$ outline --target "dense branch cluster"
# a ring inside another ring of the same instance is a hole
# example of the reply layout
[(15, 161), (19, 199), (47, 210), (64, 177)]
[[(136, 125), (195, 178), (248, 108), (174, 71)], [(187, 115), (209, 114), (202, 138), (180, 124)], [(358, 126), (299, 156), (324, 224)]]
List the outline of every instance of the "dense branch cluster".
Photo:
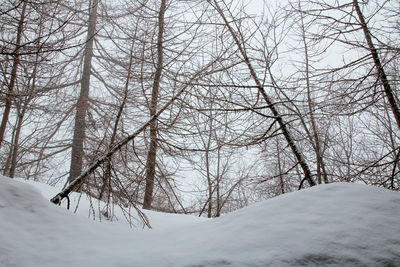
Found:
[(358, 182), (400, 190), (399, 143), (400, 123), (399, 102), (400, 25), (399, 2), (371, 0), (364, 4), (356, 0), (340, 1), (253, 1), (247, 4), (238, 0), (226, 1), (125, 0), (111, 1), (91, 0), (43, 1), (7, 0), (2, 4), (0, 12), (0, 69), (1, 75), (0, 170), (4, 175), (44, 181), (51, 184), (66, 183), (65, 190), (53, 198), (53, 202), (58, 203), (72, 191), (80, 191), (109, 204), (108, 214), (112, 213), (112, 205), (130, 206), (174, 212), (206, 214), (211, 217), (245, 206), (250, 203), (308, 186), (339, 181)]

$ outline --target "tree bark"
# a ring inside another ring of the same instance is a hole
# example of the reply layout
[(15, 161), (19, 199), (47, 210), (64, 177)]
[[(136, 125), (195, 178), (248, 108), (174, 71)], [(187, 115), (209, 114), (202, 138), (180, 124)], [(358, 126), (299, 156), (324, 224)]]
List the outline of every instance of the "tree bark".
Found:
[(83, 144), (85, 137), (86, 120), (85, 117), (88, 109), (89, 91), (93, 51), (93, 47), (97, 17), (98, 0), (94, 0), (90, 2), (90, 10), (88, 27), (87, 38), (84, 53), (84, 58), (83, 71), (81, 81), (81, 89), (76, 108), (75, 124), (72, 144), (71, 161), (70, 170), (68, 180), (69, 184), (82, 173), (82, 169), (84, 152), (83, 148)]
[[(158, 16), (158, 26), (157, 49), (157, 62), (152, 91), (152, 96), (150, 106), (150, 116), (155, 116), (157, 109), (158, 97), (163, 65), (163, 44), (164, 22), (164, 17), (166, 9), (166, 0), (161, 0), (160, 8)], [(146, 165), (146, 181), (145, 194), (143, 204), (143, 209), (151, 209), (151, 204), (153, 199), (153, 195), (155, 172), (156, 163), (157, 145), (157, 120), (153, 120), (150, 125), (150, 141)]]
[(364, 33), (365, 38), (367, 42), (369, 50), (374, 61), (375, 67), (378, 73), (379, 78), (384, 88), (385, 93), (396, 121), (397, 125), (400, 131), (400, 113), (399, 108), (397, 103), (392, 89), (387, 78), (386, 74), (380, 59), (378, 52), (373, 43), (369, 29), (365, 20), (362, 12), (360, 8), (357, 0), (353, 0), (353, 5), (355, 9)]

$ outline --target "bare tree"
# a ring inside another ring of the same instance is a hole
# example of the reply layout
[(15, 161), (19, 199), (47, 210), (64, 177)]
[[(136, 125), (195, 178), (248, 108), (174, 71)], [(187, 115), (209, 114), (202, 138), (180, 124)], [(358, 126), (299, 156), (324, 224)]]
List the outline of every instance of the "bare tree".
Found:
[[(154, 76), (151, 99), (150, 104), (150, 116), (154, 116), (156, 114), (157, 110), (158, 97), (159, 93), (163, 67), (163, 46), (164, 42), (163, 38), (164, 30), (164, 20), (166, 9), (167, 9), (166, 0), (161, 0), (159, 12), (158, 17), (158, 25), (157, 48), (157, 57), (156, 70)], [(147, 158), (146, 167), (146, 183), (145, 194), (143, 204), (143, 209), (151, 209), (152, 198), (153, 196), (154, 182), (156, 162), (157, 148), (157, 120), (153, 120), (150, 125), (150, 141)]]
[[(286, 124), (271, 99), (267, 94), (263, 86), (261, 81), (258, 77), (249, 57), (248, 56), (244, 45), (242, 40), (240, 39), (240, 35), (234, 30), (217, 1), (209, 1), (215, 8), (221, 17), (224, 22), (224, 24), (228, 29), (242, 57), (244, 62), (247, 66), (251, 76), (257, 87), (260, 93), (264, 99), (273, 115), (275, 119), (278, 123), (283, 134), (288, 144), (299, 163), (304, 173), (304, 179), (308, 182), (310, 186), (314, 186), (315, 182), (313, 178), (309, 167), (300, 151), (296, 145), (293, 138), (288, 129)], [(235, 30), (240, 31), (240, 28)]]
[[(393, 130), (400, 127), (398, 121), (399, 115), (396, 72), (391, 66), (398, 60), (399, 53), (395, 48), (398, 43), (398, 38), (388, 32), (395, 30), (397, 22), (389, 16), (399, 14), (388, 1), (368, 1), (362, 5), (356, 0), (340, 3), (307, 1), (308, 7), (301, 12), (313, 21), (314, 28), (310, 27), (308, 31), (309, 40), (315, 41), (324, 48), (324, 55), (328, 55), (335, 49), (343, 53), (342, 59), (321, 65), (314, 75), (325, 87), (325, 104), (319, 111), (332, 116), (330, 121), (340, 127), (331, 127), (330, 132), (339, 135), (344, 135), (344, 140), (335, 140), (336, 144), (330, 142), (326, 158), (328, 159), (333, 179), (351, 181), (358, 179), (366, 183), (379, 184), (388, 184), (383, 181), (393, 178), (392, 171), (396, 161), (396, 154), (398, 139), (398, 131)], [(387, 132), (376, 131), (375, 126), (380, 124)], [(386, 120), (388, 108), (393, 119)], [(393, 122), (397, 127), (388, 126)], [(350, 131), (351, 135), (343, 134)], [(390, 135), (391, 141), (386, 141)], [(342, 150), (347, 153), (337, 153)]]
[(99, 2), (98, 0), (89, 1), (89, 8), (90, 12), (89, 14), (87, 35), (84, 54), (84, 61), (81, 82), (81, 88), (79, 97), (76, 106), (76, 110), (74, 132), (72, 143), (71, 162), (68, 181), (71, 183), (82, 171), (83, 160), (84, 152), (83, 145), (85, 137), (86, 119), (85, 119), (88, 108), (90, 80), (92, 64), (93, 50), (93, 45), (96, 32), (97, 10)]
[[(65, 151), (65, 146), (61, 145), (62, 141), (53, 139), (54, 135), (53, 129), (60, 121), (65, 121), (64, 114), (69, 114), (67, 106), (60, 114), (58, 108), (65, 107), (68, 100), (56, 98), (60, 91), (73, 83), (66, 83), (63, 79), (68, 75), (66, 70), (71, 62), (65, 55), (69, 54), (75, 49), (72, 49), (76, 32), (69, 24), (70, 20), (76, 13), (68, 10), (58, 3), (47, 1), (40, 3), (25, 1), (14, 1), (14, 7), (1, 14), (3, 31), (0, 38), (1, 47), (0, 54), (1, 58), (0, 69), (5, 79), (1, 89), (12, 89), (12, 94), (4, 93), (5, 102), (3, 118), (3, 122), (10, 131), (5, 131), (2, 141), (3, 141), (1, 157), (5, 158), (2, 168), (4, 174), (12, 177), (16, 175), (37, 179), (41, 169), (48, 169), (48, 154), (55, 155)], [(24, 21), (16, 19), (25, 13)], [(17, 40), (19, 44), (18, 48), (13, 46)], [(53, 116), (53, 120), (47, 119)]]
[(372, 40), (371, 34), (357, 0), (353, 0), (353, 5), (355, 9), (367, 43), (368, 44), (368, 48), (372, 58), (373, 58), (374, 64), (380, 80), (384, 89), (387, 99), (389, 103), (399, 129), (400, 131), (400, 111), (392, 88), (389, 82), (384, 68), (382, 64), (377, 50)]
[(300, 2), (299, 0), (300, 18), (300, 24), (302, 39), (304, 47), (305, 63), (305, 75), (307, 96), (307, 100), (311, 125), (312, 133), (309, 137), (310, 141), (312, 141), (316, 156), (317, 172), (317, 180), (318, 184), (322, 184), (322, 180), (326, 183), (328, 183), (328, 179), (327, 174), (325, 169), (325, 165), (323, 157), (323, 152), (316, 120), (314, 115), (315, 111), (315, 106), (314, 102), (312, 98), (311, 85), (311, 79), (310, 61), (309, 49), (308, 44), (306, 38), (306, 30), (305, 28), (303, 14), (301, 10)]
[(23, 32), (25, 20), (26, 9), (28, 2), (24, 0), (21, 9), (20, 16), (18, 24), (14, 53), (17, 53), (13, 56), (12, 69), (10, 79), (8, 83), (8, 89), (7, 94), (5, 100), (5, 105), (1, 123), (0, 126), (0, 148), (3, 141), (6, 128), (9, 117), (14, 90), (17, 78), (17, 73), (19, 62), (19, 56), (18, 51), (20, 48), (22, 41)]
[[(310, 186), (331, 181), (358, 181), (398, 189), (400, 165), (398, 102), (398, 41), (381, 37), (389, 34), (385, 29), (374, 28), (375, 14), (368, 14), (372, 2), (384, 10), (387, 4), (372, 0), (364, 5), (355, 0), (344, 2), (298, 1), (259, 20), (223, 1), (143, 1), (125, 0), (115, 3), (91, 0), (88, 8), (73, 8), (71, 3), (14, 1), (0, 15), (13, 21), (7, 28), (12, 34), (0, 33), (0, 72), (4, 78), (1, 87), (4, 112), (0, 127), (1, 171), (10, 176), (25, 174), (55, 182), (67, 178), (69, 185), (50, 201), (59, 204), (71, 191), (80, 189), (92, 197), (107, 201), (107, 205), (120, 204), (165, 211), (207, 214), (208, 218), (245, 206), (251, 202), (291, 191), (307, 182)], [(184, 167), (194, 171), (199, 176), (196, 203), (190, 208), (184, 206), (179, 189)], [(69, 157), (71, 129), (73, 132), (71, 166), (57, 170), (58, 176), (48, 175), (55, 166)], [(337, 44), (343, 52), (341, 61), (329, 62), (329, 55)], [(62, 6), (63, 14), (49, 11), (54, 7)], [(241, 161), (249, 154), (251, 159)], [(88, 3), (77, 1), (82, 6)]]
[(209, 62), (203, 66), (200, 70), (196, 72), (190, 77), (188, 82), (186, 82), (174, 96), (170, 98), (170, 100), (158, 110), (156, 114), (151, 117), (148, 121), (131, 134), (125, 138), (114, 144), (113, 147), (96, 159), (76, 178), (63, 190), (58, 194), (50, 200), (55, 204), (60, 204), (63, 199), (68, 196), (69, 193), (75, 189), (91, 174), (102, 164), (107, 160), (114, 154), (144, 131), (154, 120), (158, 119), (160, 115), (180, 97), (188, 88), (191, 83), (203, 75), (207, 74), (207, 70), (217, 61), (217, 59)]

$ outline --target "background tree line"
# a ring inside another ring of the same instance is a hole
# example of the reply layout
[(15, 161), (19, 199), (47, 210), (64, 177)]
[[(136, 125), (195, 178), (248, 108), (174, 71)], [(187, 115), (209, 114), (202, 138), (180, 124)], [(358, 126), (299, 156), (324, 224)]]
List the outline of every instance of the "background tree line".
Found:
[[(51, 184), (62, 183), (70, 184), (94, 162), (99, 162), (74, 188), (109, 203), (109, 215), (113, 205), (141, 205), (145, 208), (174, 212), (206, 214), (209, 218), (242, 207), (256, 201), (317, 184), (340, 181), (359, 182), (399, 190), (399, 143), (400, 115), (398, 105), (400, 35), (399, 4), (392, 1), (318, 1), (258, 2), (258, 7), (264, 11), (255, 15), (241, 1), (224, 1), (126, 0), (112, 1), (96, 0), (44, 1), (8, 0), (2, 2), (0, 13), (0, 64), (1, 80), (0, 169), (4, 175), (43, 181)], [(108, 150), (113, 152), (99, 160)]]

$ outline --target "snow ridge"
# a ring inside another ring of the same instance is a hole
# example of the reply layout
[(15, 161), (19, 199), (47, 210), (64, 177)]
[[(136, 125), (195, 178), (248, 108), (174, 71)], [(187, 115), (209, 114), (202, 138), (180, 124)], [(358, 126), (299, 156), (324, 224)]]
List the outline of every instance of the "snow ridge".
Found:
[(124, 224), (114, 223), (99, 223), (52, 204), (40, 194), (47, 190), (44, 185), (34, 185), (0, 176), (0, 266), (8, 267), (47, 266), (284, 266), (400, 266), (400, 193), (360, 184), (339, 183), (319, 186), (288, 194), (255, 204), (251, 206), (223, 216), (217, 219), (206, 220), (184, 215), (173, 215), (151, 212), (149, 218), (154, 230), (131, 229)]

